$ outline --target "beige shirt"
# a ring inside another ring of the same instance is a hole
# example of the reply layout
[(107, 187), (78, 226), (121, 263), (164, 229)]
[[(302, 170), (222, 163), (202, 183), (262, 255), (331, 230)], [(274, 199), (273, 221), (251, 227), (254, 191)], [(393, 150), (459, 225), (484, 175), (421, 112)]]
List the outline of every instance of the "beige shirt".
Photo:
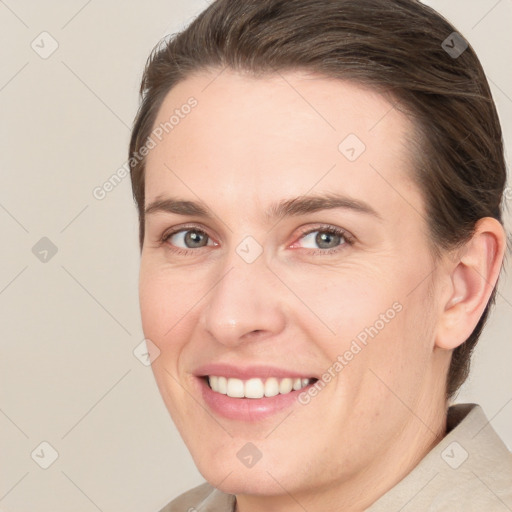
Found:
[[(512, 511), (512, 455), (493, 429), (480, 407), (475, 404), (461, 404), (448, 408), (447, 434), (440, 443), (433, 448), (407, 476), (374, 503), (366, 512), (439, 512), (443, 511), (478, 512), (503, 512)], [(164, 507), (160, 512), (233, 512), (235, 508), (235, 496), (224, 493), (205, 483), (183, 494)]]

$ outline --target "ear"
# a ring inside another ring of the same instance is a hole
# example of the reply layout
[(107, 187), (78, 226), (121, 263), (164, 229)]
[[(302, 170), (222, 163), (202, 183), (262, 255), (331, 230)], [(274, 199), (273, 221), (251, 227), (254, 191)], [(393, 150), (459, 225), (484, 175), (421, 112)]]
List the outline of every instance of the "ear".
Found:
[(506, 236), (502, 225), (495, 218), (485, 217), (477, 222), (473, 236), (457, 253), (454, 259), (452, 259), (448, 268), (449, 276), (448, 298), (443, 298), (444, 304), (441, 304), (442, 312), (439, 320), (436, 339), (436, 346), (443, 349), (451, 350), (462, 344), (472, 333), (483, 313), (498, 279), (504, 255), (506, 244)]

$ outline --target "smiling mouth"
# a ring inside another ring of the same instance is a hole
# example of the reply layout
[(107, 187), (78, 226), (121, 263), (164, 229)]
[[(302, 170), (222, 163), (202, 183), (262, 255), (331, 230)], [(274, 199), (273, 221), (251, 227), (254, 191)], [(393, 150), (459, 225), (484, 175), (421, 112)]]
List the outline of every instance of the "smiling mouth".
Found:
[(257, 399), (267, 397), (272, 397), (278, 395), (285, 395), (295, 391), (299, 391), (319, 380), (315, 378), (282, 378), (270, 377), (265, 379), (257, 378), (252, 378), (247, 380), (243, 380), (236, 378), (229, 378), (222, 376), (205, 376), (204, 378), (210, 388), (213, 392), (225, 395), (234, 398), (240, 398)]

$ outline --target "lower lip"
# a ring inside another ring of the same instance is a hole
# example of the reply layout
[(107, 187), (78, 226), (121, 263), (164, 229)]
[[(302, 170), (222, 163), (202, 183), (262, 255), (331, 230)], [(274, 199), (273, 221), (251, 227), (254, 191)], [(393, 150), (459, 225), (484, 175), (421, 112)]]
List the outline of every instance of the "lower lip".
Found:
[(209, 386), (204, 378), (197, 378), (200, 386), (203, 399), (209, 408), (215, 413), (226, 418), (236, 420), (247, 422), (254, 422), (262, 420), (271, 416), (292, 406), (297, 403), (299, 394), (307, 390), (313, 383), (299, 390), (285, 394), (281, 394), (271, 397), (265, 397), (257, 399), (245, 398), (235, 398), (219, 393), (213, 391)]

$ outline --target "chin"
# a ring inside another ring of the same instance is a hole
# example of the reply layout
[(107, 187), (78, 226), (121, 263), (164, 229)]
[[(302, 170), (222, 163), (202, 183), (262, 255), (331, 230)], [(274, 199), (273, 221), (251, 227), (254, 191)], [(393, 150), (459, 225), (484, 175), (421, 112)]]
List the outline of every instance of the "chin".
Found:
[[(222, 481), (219, 474), (213, 475), (214, 479), (204, 477), (210, 484), (216, 487), (223, 492), (229, 494), (238, 495), (271, 496), (283, 494), (283, 487), (287, 489), (291, 486), (289, 483), (279, 478), (273, 479), (268, 473), (260, 471), (256, 473), (242, 474), (233, 472), (226, 479), (226, 474), (224, 474), (224, 481)], [(282, 482), (282, 487), (277, 482), (277, 481)]]
[(293, 483), (288, 480), (293, 473), (291, 468), (287, 469), (281, 465), (278, 472), (275, 464), (265, 463), (261, 460), (256, 463), (253, 467), (249, 468), (244, 467), (237, 459), (231, 464), (227, 464), (219, 461), (219, 457), (228, 457), (218, 453), (212, 459), (198, 461), (195, 457), (194, 459), (196, 466), (203, 477), (213, 486), (225, 493), (237, 495), (243, 494), (254, 495), (262, 495), (269, 496), (282, 494), (284, 486), (286, 489), (293, 487)]

